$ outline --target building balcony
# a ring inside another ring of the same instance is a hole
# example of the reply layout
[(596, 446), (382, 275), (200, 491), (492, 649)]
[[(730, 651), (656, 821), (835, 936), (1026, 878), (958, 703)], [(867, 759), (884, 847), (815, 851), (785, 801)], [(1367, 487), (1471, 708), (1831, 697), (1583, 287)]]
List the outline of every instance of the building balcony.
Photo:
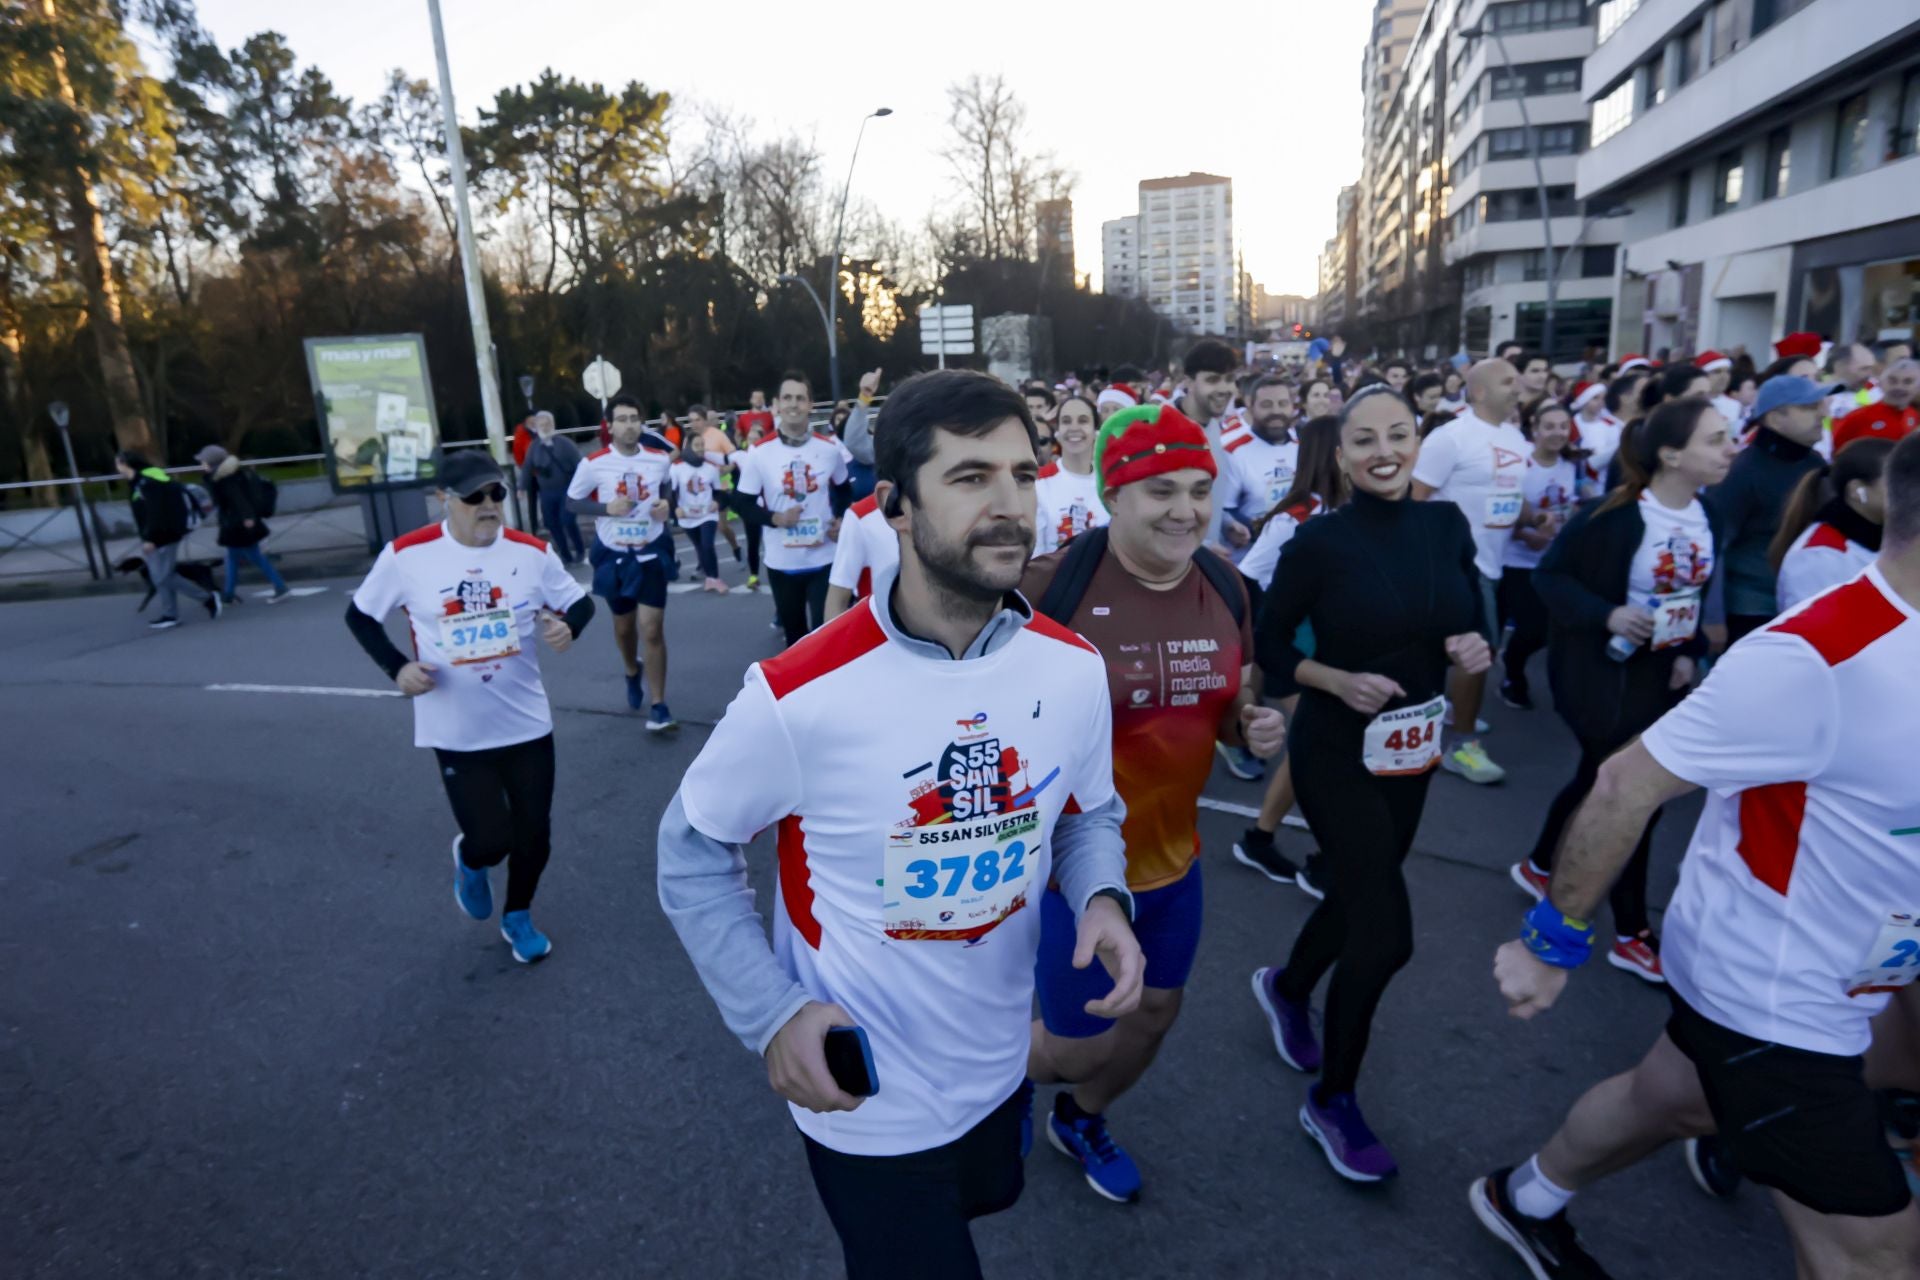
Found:
[[(1524, 127), (1520, 100), (1515, 97), (1483, 102), (1461, 120), (1458, 127), (1448, 130), (1448, 150), (1456, 155), (1463, 151), (1468, 140), (1477, 141), (1487, 130)], [(1534, 126), (1587, 123), (1591, 109), (1578, 93), (1530, 95), (1525, 99), (1526, 119)]]
[[(1576, 28), (1510, 35), (1505, 37), (1506, 51), (1514, 65), (1585, 58), (1594, 49), (1594, 30), (1589, 26)], [(1488, 36), (1477, 41), (1475, 51), (1449, 84), (1444, 106), (1450, 114), (1475, 84), (1481, 84), (1488, 70), (1502, 68), (1506, 63), (1496, 42)], [(1477, 22), (1470, 10), (1462, 15), (1467, 27)], [(1581, 94), (1553, 95), (1579, 100)]]
[[(1534, 250), (1545, 247), (1541, 223), (1538, 218), (1480, 224), (1449, 240), (1445, 246), (1444, 259), (1449, 265), (1488, 253)], [(1581, 234), (1584, 218), (1574, 215), (1551, 219), (1551, 230), (1556, 250), (1578, 242), (1587, 243)]]
[[(1449, 217), (1468, 205), (1483, 192), (1513, 189), (1528, 189), (1537, 186), (1532, 160), (1524, 158), (1482, 162), (1468, 175), (1453, 181), (1446, 212)], [(1547, 186), (1571, 185), (1574, 180), (1578, 156), (1542, 156), (1541, 167)]]

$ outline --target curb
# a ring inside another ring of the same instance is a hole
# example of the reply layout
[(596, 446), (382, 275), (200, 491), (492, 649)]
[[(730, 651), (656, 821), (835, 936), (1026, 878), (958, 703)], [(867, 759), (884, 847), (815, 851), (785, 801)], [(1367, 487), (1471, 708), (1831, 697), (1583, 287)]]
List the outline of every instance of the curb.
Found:
[[(145, 588), (138, 577), (116, 575), (106, 580), (96, 581), (84, 575), (76, 574), (55, 578), (0, 581), (0, 603), (18, 603), (118, 595), (144, 594)], [(363, 551), (316, 553), (313, 558), (302, 557), (297, 563), (274, 560), (275, 567), (287, 582), (306, 581), (364, 574), (375, 558)], [(248, 565), (250, 584), (257, 585), (259, 574)], [(222, 561), (202, 561), (219, 567)]]

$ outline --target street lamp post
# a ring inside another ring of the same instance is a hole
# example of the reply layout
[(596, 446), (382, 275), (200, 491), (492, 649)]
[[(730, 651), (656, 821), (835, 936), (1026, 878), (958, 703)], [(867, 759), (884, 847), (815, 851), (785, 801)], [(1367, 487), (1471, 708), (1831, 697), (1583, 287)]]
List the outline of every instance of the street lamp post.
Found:
[[(797, 284), (803, 288), (814, 303), (827, 333), (830, 355), (835, 351), (833, 320), (827, 306), (822, 303), (818, 293), (810, 282), (805, 277), (790, 273), (779, 276), (779, 281), (783, 283)], [(833, 367), (837, 377), (837, 356), (833, 356), (834, 363)], [(838, 400), (836, 387), (834, 403)]]
[[(1557, 262), (1552, 238), (1551, 217), (1538, 138), (1531, 126), (1524, 83), (1516, 98), (1534, 172), (1544, 241), (1544, 259), (1547, 265), (1546, 294), (1541, 349), (1551, 365), (1554, 358)], [(1460, 39), (1472, 39), (1490, 35), (1498, 49), (1503, 68), (1511, 72), (1515, 69), (1502, 35), (1497, 29), (1490, 30), (1483, 25), (1458, 32)]]
[(838, 403), (840, 390), (837, 336), (837, 304), (840, 292), (839, 281), (842, 257), (844, 222), (850, 191), (851, 181), (866, 123), (871, 119), (889, 116), (892, 112), (891, 108), (880, 107), (862, 119), (836, 218), (836, 227), (829, 283), (830, 288), (826, 320), (828, 330), (830, 370), (830, 397), (834, 405)]

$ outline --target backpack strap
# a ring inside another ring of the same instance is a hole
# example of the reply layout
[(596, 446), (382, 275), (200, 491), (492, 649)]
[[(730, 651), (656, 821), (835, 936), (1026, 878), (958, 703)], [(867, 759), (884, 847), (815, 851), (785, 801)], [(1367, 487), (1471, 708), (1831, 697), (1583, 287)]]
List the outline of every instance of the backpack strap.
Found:
[(1069, 545), (1051, 581), (1036, 606), (1037, 611), (1063, 626), (1071, 626), (1070, 621), (1089, 587), (1107, 549), (1108, 531), (1104, 525), (1087, 531), (1074, 539)]
[(1193, 558), (1195, 564), (1227, 604), (1237, 627), (1244, 624), (1247, 604), (1247, 594), (1237, 569), (1214, 552), (1203, 547), (1195, 551)]

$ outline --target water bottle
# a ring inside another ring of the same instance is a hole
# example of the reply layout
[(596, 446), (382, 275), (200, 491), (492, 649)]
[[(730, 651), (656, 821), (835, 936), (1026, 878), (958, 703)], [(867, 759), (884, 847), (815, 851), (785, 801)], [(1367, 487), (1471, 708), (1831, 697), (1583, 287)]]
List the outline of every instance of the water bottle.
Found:
[(1606, 648), (1607, 656), (1614, 662), (1625, 663), (1639, 650), (1640, 642), (1625, 636), (1615, 635), (1610, 640)]

